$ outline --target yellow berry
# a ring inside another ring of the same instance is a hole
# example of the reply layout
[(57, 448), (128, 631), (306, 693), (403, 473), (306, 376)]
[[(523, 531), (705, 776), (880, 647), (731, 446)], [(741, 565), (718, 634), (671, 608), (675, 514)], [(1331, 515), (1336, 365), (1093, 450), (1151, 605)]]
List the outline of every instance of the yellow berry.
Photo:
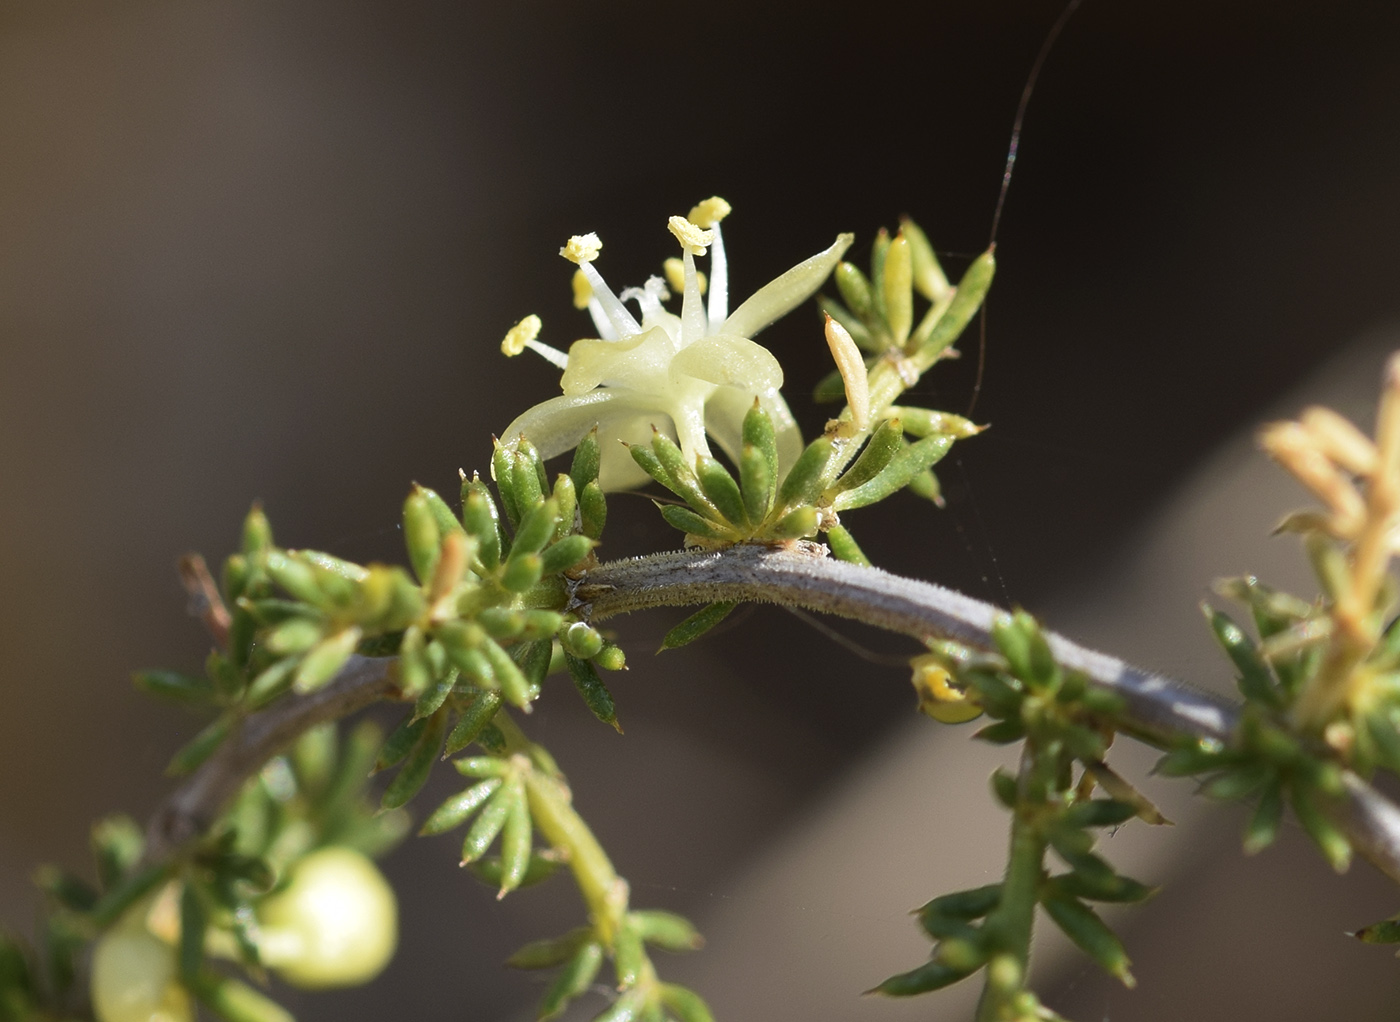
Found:
[(375, 977), (390, 961), (397, 944), (397, 906), (394, 893), (382, 874), (365, 855), (345, 847), (328, 847), (311, 853), (294, 866), (288, 887), (264, 901), (258, 912), (262, 926), (261, 948), (264, 960), (290, 984), (307, 989), (359, 985)]
[(91, 997), (97, 1022), (192, 1022), (194, 1016), (188, 994), (178, 982), (175, 949), (149, 933), (144, 926), (144, 912), (136, 912), (104, 934), (95, 946), (91, 974)]

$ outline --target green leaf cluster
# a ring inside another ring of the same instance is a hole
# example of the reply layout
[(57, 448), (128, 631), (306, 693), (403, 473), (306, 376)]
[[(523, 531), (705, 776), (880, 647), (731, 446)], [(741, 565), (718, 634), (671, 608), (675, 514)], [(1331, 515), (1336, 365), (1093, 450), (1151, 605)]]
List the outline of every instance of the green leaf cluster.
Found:
[[(920, 927), (936, 943), (928, 962), (879, 984), (873, 992), (891, 996), (907, 996), (940, 989), (985, 969), (986, 978), (980, 1020), (1055, 1018), (1025, 986), (1033, 921), (1037, 906), (1100, 966), (1130, 987), (1134, 983), (1122, 943), (1089, 902), (1137, 902), (1153, 894), (1153, 888), (1120, 874), (1095, 851), (1095, 829), (1120, 826), (1134, 817), (1166, 822), (1147, 800), (1104, 764), (1117, 699), (1088, 687), (1082, 678), (1057, 664), (1037, 621), (1022, 612), (1001, 617), (993, 626), (996, 654), (977, 653), (949, 642), (933, 646), (958, 685), (969, 690), (995, 720), (976, 735), (995, 744), (1022, 743), (1021, 768), (1015, 777), (999, 770), (992, 777), (993, 794), (1012, 814), (1011, 853), (1004, 881), (935, 898), (917, 911)], [(1046, 862), (1051, 850), (1064, 866), (1056, 872)], [(1109, 797), (1094, 797), (1095, 788), (1103, 788)]]
[(383, 797), (384, 808), (402, 807), (421, 788), (443, 748), (450, 754), (481, 738), (491, 745), (493, 715), (504, 702), (528, 711), (548, 673), (568, 667), (588, 706), (602, 719), (616, 726), (615, 708), (594, 666), (617, 671), (626, 665), (623, 653), (570, 607), (568, 574), (591, 561), (607, 513), (598, 481), (597, 436), (589, 436), (576, 452), (573, 469), (549, 484), (537, 453), (526, 440), (510, 449), (497, 445), (492, 464), (497, 497), (478, 476), (463, 477), (460, 516), (434, 491), (416, 485), (404, 503), (402, 524), (411, 572), (397, 566), (359, 565), (319, 551), (281, 549), (275, 545), (266, 516), (256, 506), (245, 521), (242, 548), (223, 567), (223, 597), (231, 614), (227, 647), (210, 653), (203, 678), (166, 671), (139, 672), (136, 685), (161, 697), (218, 711), (216, 718), (176, 755), (170, 771), (181, 775), (195, 769), (217, 749), (241, 718), (291, 691), (308, 692), (328, 683), (355, 656), (397, 655), (396, 678), (400, 695), (415, 702), (413, 712), (391, 736), (377, 759), (377, 769), (401, 766)]
[[(687, 988), (658, 980), (647, 953), (648, 945), (673, 953), (698, 949), (704, 942), (689, 920), (673, 913), (657, 910), (636, 910), (626, 913), (611, 945), (618, 997), (595, 1018), (593, 1022), (712, 1022), (713, 1017), (702, 997)], [(536, 970), (555, 968), (559, 970), (541, 1000), (536, 1017), (543, 1022), (561, 1015), (573, 1000), (591, 989), (607, 956), (609, 945), (594, 926), (576, 928), (560, 937), (531, 941), (508, 958), (507, 964), (519, 969)]]

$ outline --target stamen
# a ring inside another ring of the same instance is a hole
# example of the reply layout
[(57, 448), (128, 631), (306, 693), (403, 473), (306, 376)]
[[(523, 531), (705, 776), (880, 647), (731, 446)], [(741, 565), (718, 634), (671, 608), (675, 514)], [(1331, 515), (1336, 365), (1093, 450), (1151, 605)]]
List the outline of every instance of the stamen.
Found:
[(501, 350), (508, 357), (513, 357), (522, 353), (527, 344), (535, 340), (541, 330), (542, 324), (541, 318), (533, 314), (525, 317), (508, 331), (501, 344)]
[(587, 306), (591, 319), (598, 334), (599, 338), (607, 340), (619, 340), (619, 335), (608, 318), (596, 296), (590, 296)]
[(592, 289), (588, 282), (586, 275), (580, 270), (576, 270), (572, 278), (573, 303), (576, 309), (587, 309), (593, 294)]
[[(712, 284), (709, 295), (707, 315), (710, 333), (716, 333), (728, 314), (727, 261), (718, 218), (715, 218), (712, 229), (713, 241), (710, 247), (710, 265)], [(728, 206), (726, 202), (724, 211), (728, 213)]]
[(580, 265), (591, 262), (597, 258), (603, 245), (596, 232), (584, 235), (571, 237), (566, 245), (560, 249), (559, 254), (570, 261)]
[(524, 345), (531, 349), (561, 370), (567, 370), (569, 363), (569, 356), (564, 352), (554, 347), (535, 340), (527, 340)]
[(699, 286), (692, 253), (688, 248), (683, 255), (683, 262), (685, 285), (681, 315), (682, 346), (689, 345), (705, 335), (705, 312), (702, 307)]
[[(683, 293), (685, 286), (685, 274), (684, 265), (681, 259), (677, 257), (669, 257), (663, 263), (663, 273), (672, 292)], [(700, 293), (705, 295), (707, 288), (707, 280), (705, 274), (697, 270), (696, 275)]]
[(687, 218), (691, 222), (701, 228), (710, 228), (718, 225), (732, 210), (731, 204), (719, 196), (712, 196), (693, 207)]
[(686, 253), (693, 256), (704, 255), (709, 245), (713, 242), (715, 232), (703, 230), (687, 219), (679, 216), (671, 216), (668, 222), (668, 228), (677, 239)]
[(641, 332), (641, 328), (635, 319), (613, 292), (590, 261), (579, 264), (580, 268), (592, 290), (593, 296), (589, 306), (591, 311), (593, 300), (598, 303), (604, 315), (616, 333), (616, 337), (610, 339), (632, 336)]

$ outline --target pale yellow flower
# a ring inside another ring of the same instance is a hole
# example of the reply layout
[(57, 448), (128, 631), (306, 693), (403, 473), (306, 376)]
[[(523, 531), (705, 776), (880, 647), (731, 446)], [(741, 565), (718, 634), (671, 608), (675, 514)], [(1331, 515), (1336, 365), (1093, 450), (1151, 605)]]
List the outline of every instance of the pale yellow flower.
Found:
[[(729, 210), (724, 200), (712, 199), (693, 208), (689, 217), (672, 217), (668, 226), (682, 246), (683, 292), (679, 316), (663, 307), (670, 294), (659, 276), (616, 296), (593, 265), (602, 245), (593, 234), (572, 239), (560, 252), (579, 266), (575, 282), (576, 303), (588, 307), (599, 337), (575, 341), (567, 355), (530, 338), (528, 346), (563, 368), (562, 395), (532, 407), (508, 426), (502, 438), (508, 444), (524, 434), (546, 459), (566, 452), (597, 426), (602, 452), (600, 483), (605, 490), (625, 489), (648, 481), (619, 441), (649, 443), (653, 427), (677, 440), (688, 459), (710, 454), (710, 438), (734, 460), (740, 452), (742, 419), (756, 399), (772, 419), (777, 433), (781, 471), (795, 460), (802, 447), (801, 435), (780, 392), (784, 375), (774, 355), (750, 338), (813, 295), (851, 244), (852, 235), (841, 234), (831, 247), (796, 265), (760, 289), (732, 313), (728, 311), (727, 268), (719, 221)], [(709, 253), (708, 303), (703, 302), (694, 257)], [(640, 320), (627, 306), (635, 301)]]

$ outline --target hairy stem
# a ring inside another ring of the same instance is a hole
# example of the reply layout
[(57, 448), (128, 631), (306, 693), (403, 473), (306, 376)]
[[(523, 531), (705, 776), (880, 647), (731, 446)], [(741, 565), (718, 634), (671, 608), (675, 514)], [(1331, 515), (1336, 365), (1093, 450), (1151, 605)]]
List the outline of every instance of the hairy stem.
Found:
[[(1002, 610), (943, 587), (828, 558), (822, 546), (800, 543), (784, 548), (741, 545), (718, 551), (688, 551), (605, 563), (591, 569), (575, 588), (575, 599), (597, 620), (651, 607), (692, 605), (724, 600), (774, 603), (842, 616), (922, 640), (938, 636), (990, 650), (990, 626)], [(310, 695), (289, 697), (246, 719), (227, 744), (164, 802), (149, 822), (149, 857), (154, 860), (207, 830), (245, 780), (310, 726), (351, 714), (393, 692), (388, 661), (356, 657), (325, 687)], [(1228, 741), (1238, 722), (1238, 711), (1228, 702), (1047, 632), (1052, 651), (1062, 665), (1085, 675), (1093, 684), (1120, 694), (1125, 707), (1119, 719), (1123, 731), (1161, 748), (1187, 737)], [(1359, 852), (1390, 877), (1400, 883), (1400, 809), (1355, 774), (1345, 774), (1346, 795), (1325, 807)]]

